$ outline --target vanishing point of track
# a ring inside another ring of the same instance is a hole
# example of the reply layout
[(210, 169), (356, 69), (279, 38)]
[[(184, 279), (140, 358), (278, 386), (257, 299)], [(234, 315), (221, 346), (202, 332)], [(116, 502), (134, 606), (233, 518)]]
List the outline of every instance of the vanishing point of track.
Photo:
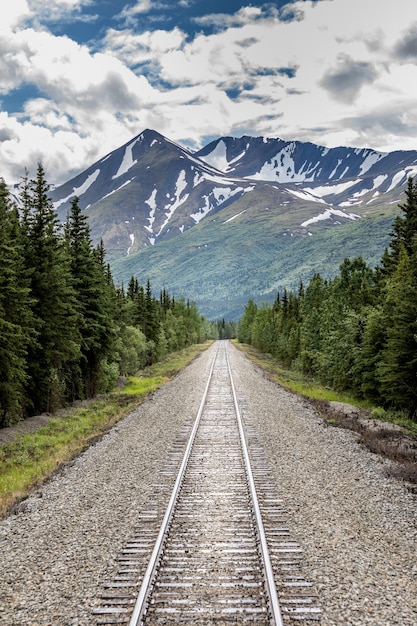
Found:
[(244, 425), (230, 367), (227, 342), (219, 342), (198, 413), (193, 425), (186, 425), (180, 434), (153, 494), (154, 498), (148, 510), (142, 511), (137, 528), (120, 556), (120, 568), (114, 580), (105, 585), (100, 607), (92, 610), (95, 624), (126, 624), (130, 626), (183, 623), (192, 624), (257, 624), (261, 626), (290, 624), (296, 621), (316, 622), (321, 618), (311, 584), (304, 579), (301, 569), (301, 548), (290, 536), (282, 501), (277, 495), (264, 454), (250, 425)]

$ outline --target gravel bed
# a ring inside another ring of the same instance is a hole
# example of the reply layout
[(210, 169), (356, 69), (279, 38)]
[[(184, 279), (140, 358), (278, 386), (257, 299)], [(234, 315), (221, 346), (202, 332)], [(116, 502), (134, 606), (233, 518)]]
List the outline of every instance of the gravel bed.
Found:
[[(269, 457), (273, 474), (286, 505), (291, 534), (304, 548), (304, 572), (318, 593), (323, 611), (322, 626), (368, 625), (413, 626), (417, 625), (416, 497), (400, 482), (385, 475), (388, 462), (370, 453), (357, 443), (357, 434), (328, 426), (299, 398), (286, 392), (270, 381), (238, 350), (230, 348), (235, 384), (243, 416), (257, 426), (260, 441)], [(91, 623), (90, 611), (104, 583), (112, 579), (117, 568), (116, 560), (135, 526), (138, 514), (152, 496), (151, 487), (181, 426), (197, 413), (208, 372), (213, 346), (22, 504), (19, 511), (0, 523), (0, 623), (9, 626), (86, 626)]]
[(249, 416), (258, 429), (260, 442), (267, 453), (276, 482), (286, 505), (291, 532), (300, 543), (304, 553), (305, 572), (319, 596), (323, 612), (321, 624), (325, 626), (364, 625), (417, 626), (417, 499), (402, 482), (386, 477), (386, 471), (391, 462), (372, 454), (358, 443), (358, 435), (350, 431), (327, 426), (302, 399), (286, 391), (267, 379), (245, 356), (234, 350), (231, 355), (235, 384), (239, 390), (243, 416)]

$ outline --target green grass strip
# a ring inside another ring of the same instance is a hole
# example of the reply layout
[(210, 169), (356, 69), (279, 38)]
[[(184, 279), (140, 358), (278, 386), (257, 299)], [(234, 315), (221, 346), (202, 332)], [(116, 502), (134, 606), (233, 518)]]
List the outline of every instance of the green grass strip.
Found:
[(71, 409), (61, 417), (52, 418), (49, 423), (33, 433), (17, 435), (14, 441), (0, 446), (0, 518), (4, 517), (14, 505), (23, 499), (61, 467), (90, 445), (94, 441), (125, 416), (149, 394), (166, 382), (192, 361), (197, 356), (208, 347), (209, 343), (192, 346), (169, 356), (162, 362), (141, 371), (134, 377), (129, 377), (124, 387), (98, 400), (93, 401), (86, 407), (75, 410)]

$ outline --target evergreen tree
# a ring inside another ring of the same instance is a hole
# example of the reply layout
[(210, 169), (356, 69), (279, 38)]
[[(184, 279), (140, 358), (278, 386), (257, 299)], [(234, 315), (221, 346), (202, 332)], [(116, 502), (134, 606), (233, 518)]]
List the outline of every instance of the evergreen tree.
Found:
[(415, 239), (417, 232), (417, 183), (409, 176), (406, 193), (406, 202), (398, 206), (402, 210), (403, 214), (396, 217), (393, 226), (389, 248), (383, 256), (380, 271), (383, 277), (388, 276), (394, 272), (398, 264), (401, 249), (404, 247), (410, 257), (414, 253)]
[(244, 343), (251, 344), (252, 338), (252, 325), (256, 315), (258, 307), (252, 298), (251, 298), (245, 308), (244, 314), (239, 321), (238, 330), (238, 338), (239, 342)]
[(306, 289), (302, 302), (301, 313), (302, 319), (300, 331), (300, 356), (302, 367), (306, 373), (313, 375), (317, 375), (320, 370), (322, 357), (322, 346), (325, 336), (324, 320), (326, 315), (326, 310), (329, 294), (329, 287), (327, 282), (322, 278), (320, 274), (315, 274)]
[(384, 316), (385, 340), (377, 366), (377, 371), (381, 386), (381, 393), (386, 403), (405, 409), (412, 416), (416, 417), (417, 405), (417, 292), (416, 259), (414, 254), (411, 260), (405, 246), (399, 252), (398, 264), (395, 272), (388, 281), (384, 292), (385, 296), (383, 310)]
[(27, 380), (27, 353), (28, 347), (34, 336), (33, 320), (28, 276), (24, 266), (23, 257), (23, 244), (17, 209), (12, 202), (4, 180), (0, 178), (0, 427), (4, 427), (22, 419), (25, 402), (25, 387)]
[(375, 276), (374, 272), (365, 262), (362, 257), (357, 257), (352, 260), (345, 258), (339, 269), (340, 271), (339, 277), (333, 281), (333, 285), (335, 293), (335, 297), (342, 303), (343, 302), (350, 310), (360, 311), (362, 307), (373, 304), (375, 296)]
[(101, 369), (104, 359), (110, 355), (114, 331), (113, 322), (113, 311), (111, 305), (111, 286), (104, 261), (104, 252), (102, 246), (97, 254), (93, 247), (86, 215), (82, 214), (77, 197), (71, 201), (71, 207), (66, 226), (66, 236), (70, 259), (70, 264), (73, 286), (76, 294), (80, 318), (79, 328), (80, 336), (80, 360), (73, 369), (72, 386), (71, 392), (72, 398), (93, 396), (100, 390), (101, 374)]
[(25, 230), (25, 253), (26, 263), (31, 272), (31, 292), (35, 302), (34, 312), (36, 320), (37, 344), (30, 347), (28, 355), (29, 395), (33, 412), (50, 411), (61, 405), (65, 398), (68, 366), (79, 358), (80, 335), (78, 329), (80, 314), (72, 281), (69, 258), (63, 237), (59, 230), (57, 217), (48, 195), (49, 186), (46, 181), (43, 167), (39, 163), (36, 179), (30, 181), (26, 200), (28, 207)]

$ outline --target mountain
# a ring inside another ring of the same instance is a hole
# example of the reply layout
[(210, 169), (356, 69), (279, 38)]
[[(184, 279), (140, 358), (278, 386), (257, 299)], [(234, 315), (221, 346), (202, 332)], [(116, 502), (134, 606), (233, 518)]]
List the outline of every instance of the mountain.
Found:
[(327, 276), (334, 275), (345, 256), (361, 255), (370, 263), (377, 264), (388, 241), (388, 233), (409, 176), (417, 175), (417, 151), (402, 151), (387, 153), (344, 147), (330, 149), (310, 143), (259, 137), (221, 137), (194, 153), (149, 129), (140, 134), (50, 193), (60, 218), (64, 221), (73, 197), (78, 195), (80, 207), (88, 214), (92, 236), (95, 241), (103, 240), (116, 280), (127, 282), (133, 273), (143, 283), (149, 278), (155, 291), (165, 287), (177, 296), (184, 295), (196, 301), (201, 312), (211, 318), (222, 317), (237, 319), (251, 296), (259, 302), (274, 298), (279, 287), (296, 288), (300, 279), (307, 281), (316, 270)]
[(242, 137), (238, 138), (227, 137), (213, 141), (194, 155), (227, 174), (253, 180), (271, 181), (283, 185), (288, 184), (294, 190), (294, 184), (302, 189), (301, 196), (307, 199), (319, 198), (332, 205), (342, 207), (362, 206), (374, 201), (382, 194), (388, 193), (394, 189), (402, 188), (408, 177), (417, 174), (417, 151), (400, 151), (389, 153), (377, 152), (373, 150), (341, 147), (331, 149), (313, 144), (294, 141), (289, 142), (279, 139)]
[(93, 237), (97, 240), (102, 237), (111, 259), (120, 258), (170, 237), (178, 235), (199, 223), (208, 213), (247, 193), (252, 187), (249, 181), (226, 176), (214, 167), (195, 157), (193, 153), (165, 138), (155, 131), (147, 130), (126, 144), (108, 155), (68, 182), (52, 191), (51, 195), (60, 218), (64, 220), (73, 197), (78, 195), (80, 207), (88, 213)]

